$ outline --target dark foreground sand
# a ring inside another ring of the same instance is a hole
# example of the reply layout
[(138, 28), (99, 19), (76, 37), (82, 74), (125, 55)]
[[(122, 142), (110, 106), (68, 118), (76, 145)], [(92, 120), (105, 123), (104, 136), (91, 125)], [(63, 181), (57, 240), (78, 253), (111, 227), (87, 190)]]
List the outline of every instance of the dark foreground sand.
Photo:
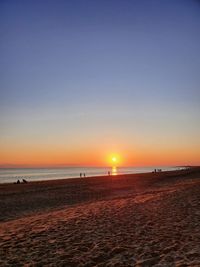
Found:
[(105, 177), (31, 183), (20, 185), (0, 185), (0, 220), (0, 266), (64, 266), (68, 267), (75, 266), (122, 267), (131, 266), (200, 266), (200, 168), (194, 168), (187, 171), (169, 172), (157, 174), (127, 175), (112, 177)]

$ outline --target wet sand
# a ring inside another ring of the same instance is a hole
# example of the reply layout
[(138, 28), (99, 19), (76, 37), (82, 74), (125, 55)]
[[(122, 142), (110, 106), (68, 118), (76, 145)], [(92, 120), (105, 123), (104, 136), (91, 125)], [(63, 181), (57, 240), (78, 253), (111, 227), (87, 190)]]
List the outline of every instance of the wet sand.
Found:
[(125, 175), (108, 177), (88, 178), (39, 182), (18, 185), (10, 184), (0, 185), (0, 220), (0, 266), (94, 266), (103, 267), (138, 266), (200, 266), (200, 167), (185, 171), (167, 172), (153, 174)]

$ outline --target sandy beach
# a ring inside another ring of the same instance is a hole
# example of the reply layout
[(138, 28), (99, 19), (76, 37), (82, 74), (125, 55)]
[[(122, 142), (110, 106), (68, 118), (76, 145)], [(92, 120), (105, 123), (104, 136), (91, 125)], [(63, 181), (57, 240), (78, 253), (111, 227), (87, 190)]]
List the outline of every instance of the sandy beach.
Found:
[(174, 266), (200, 266), (200, 168), (196, 167), (189, 170), (155, 173), (100, 177), (39, 182), (34, 182), (26, 184), (0, 184), (0, 266), (61, 266), (74, 267), (78, 266), (85, 267), (96, 266), (100, 267), (153, 266), (167, 267)]

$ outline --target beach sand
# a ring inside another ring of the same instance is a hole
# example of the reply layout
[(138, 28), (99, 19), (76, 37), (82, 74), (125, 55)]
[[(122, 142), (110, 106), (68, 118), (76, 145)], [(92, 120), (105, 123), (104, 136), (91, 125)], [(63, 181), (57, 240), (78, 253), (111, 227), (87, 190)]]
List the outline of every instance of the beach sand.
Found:
[(96, 266), (100, 267), (153, 266), (167, 267), (174, 266), (200, 266), (200, 167), (189, 170), (145, 174), (125, 175), (105, 177), (88, 178), (38, 182), (17, 185), (11, 184), (0, 185), (0, 266), (61, 266), (72, 267), (81, 266), (88, 267)]

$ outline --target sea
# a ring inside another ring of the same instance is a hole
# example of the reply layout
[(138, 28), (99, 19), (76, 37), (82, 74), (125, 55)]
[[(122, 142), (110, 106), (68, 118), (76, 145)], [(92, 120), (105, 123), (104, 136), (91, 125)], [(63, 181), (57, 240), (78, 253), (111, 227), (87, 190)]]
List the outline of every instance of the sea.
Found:
[(86, 177), (101, 176), (111, 174), (109, 175), (127, 174), (146, 173), (151, 172), (155, 169), (161, 169), (162, 171), (166, 171), (179, 170), (184, 168), (182, 167), (170, 167), (155, 166), (151, 167), (73, 167), (51, 168), (0, 168), (0, 183), (13, 183), (18, 180), (22, 181), (24, 179), (28, 181), (42, 181), (47, 180), (64, 179), (73, 178)]

